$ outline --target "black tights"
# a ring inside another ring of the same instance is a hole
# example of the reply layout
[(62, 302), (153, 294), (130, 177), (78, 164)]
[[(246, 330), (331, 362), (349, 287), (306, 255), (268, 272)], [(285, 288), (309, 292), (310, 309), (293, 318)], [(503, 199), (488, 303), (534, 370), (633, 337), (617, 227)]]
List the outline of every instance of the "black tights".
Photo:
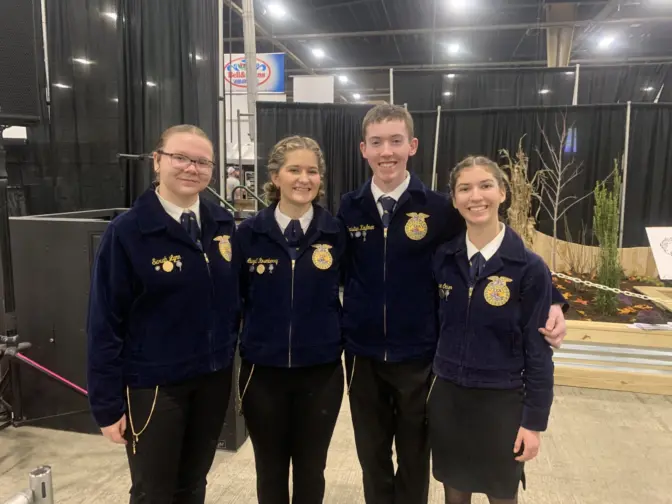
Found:
[[(472, 492), (463, 492), (444, 485), (445, 499), (445, 504), (471, 504)], [(512, 499), (499, 499), (488, 496), (489, 504), (517, 504), (517, 496)]]

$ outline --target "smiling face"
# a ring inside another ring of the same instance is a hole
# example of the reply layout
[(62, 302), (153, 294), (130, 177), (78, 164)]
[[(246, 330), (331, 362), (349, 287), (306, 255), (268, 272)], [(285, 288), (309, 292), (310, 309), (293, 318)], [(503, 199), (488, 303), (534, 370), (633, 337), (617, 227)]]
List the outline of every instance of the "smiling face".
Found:
[(416, 138), (409, 138), (409, 129), (403, 120), (393, 120), (371, 123), (366, 126), (365, 141), (359, 145), (363, 156), (368, 162), (372, 170), (376, 183), (388, 187), (393, 188), (402, 183), (406, 175), (408, 159), (417, 152), (418, 142)]
[(213, 171), (211, 164), (213, 157), (213, 147), (208, 139), (196, 134), (188, 132), (178, 132), (168, 136), (161, 148), (154, 155), (154, 168), (159, 180), (159, 191), (162, 196), (177, 203), (177, 202), (194, 198), (209, 185)]
[(468, 225), (475, 226), (486, 226), (498, 221), (499, 206), (506, 200), (506, 193), (504, 188), (500, 183), (492, 168), (485, 165), (475, 165), (459, 169), (453, 189), (453, 202), (455, 207), (464, 218)]
[(286, 153), (284, 163), (277, 171), (272, 174), (272, 182), (280, 191), (280, 200), (293, 206), (304, 206), (311, 203), (318, 195), (321, 181), (317, 155), (309, 149), (298, 149)]

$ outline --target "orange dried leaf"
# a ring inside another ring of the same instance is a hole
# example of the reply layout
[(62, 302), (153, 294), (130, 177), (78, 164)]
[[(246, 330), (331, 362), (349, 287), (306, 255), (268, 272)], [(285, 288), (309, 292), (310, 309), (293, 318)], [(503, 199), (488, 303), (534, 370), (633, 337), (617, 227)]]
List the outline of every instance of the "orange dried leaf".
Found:
[(580, 304), (584, 306), (587, 306), (589, 302), (581, 298), (578, 298), (574, 300), (575, 303)]

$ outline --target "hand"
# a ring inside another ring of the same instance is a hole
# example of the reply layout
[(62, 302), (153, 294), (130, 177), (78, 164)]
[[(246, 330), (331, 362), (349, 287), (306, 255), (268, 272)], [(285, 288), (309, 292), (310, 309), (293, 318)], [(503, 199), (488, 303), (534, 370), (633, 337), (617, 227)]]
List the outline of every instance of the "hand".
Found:
[(120, 444), (126, 445), (127, 441), (123, 438), (126, 428), (126, 418), (125, 413), (118, 422), (112, 425), (105, 427), (101, 428), (101, 431), (104, 437), (115, 443)]
[(566, 323), (562, 309), (560, 305), (552, 305), (549, 311), (549, 316), (545, 327), (539, 329), (539, 332), (544, 335), (547, 342), (555, 348), (560, 348), (566, 335)]
[(531, 431), (520, 426), (513, 450), (514, 454), (519, 453), (522, 445), (524, 449), (523, 454), (515, 458), (516, 461), (523, 462), (534, 459), (538, 455), (540, 444), (540, 433), (536, 431)]

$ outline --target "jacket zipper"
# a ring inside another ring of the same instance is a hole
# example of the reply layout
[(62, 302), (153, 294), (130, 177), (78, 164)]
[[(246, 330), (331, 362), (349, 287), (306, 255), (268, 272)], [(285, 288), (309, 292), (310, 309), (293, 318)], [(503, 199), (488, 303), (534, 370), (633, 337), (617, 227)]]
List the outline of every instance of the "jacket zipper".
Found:
[[(211, 292), (214, 301), (215, 295), (215, 290), (208, 256), (205, 250), (203, 253), (210, 282), (211, 286)], [(212, 328), (208, 328), (208, 340), (211, 356), (213, 352), (212, 343)], [(211, 359), (211, 367), (214, 371), (215, 366), (213, 361)]]
[(466, 339), (463, 346), (460, 367), (460, 382), (463, 374), (464, 361), (467, 350), (467, 345), (469, 336), (468, 334), (470, 318), (470, 308), (472, 296), (474, 290), (477, 283), (478, 279), (475, 278), (474, 285), (469, 287), (468, 300), (467, 314), (467, 318), (465, 326), (465, 337)]
[(291, 287), (290, 310), (289, 336), (288, 364), (288, 367), (291, 368), (292, 364), (292, 324), (293, 306), (294, 286), (295, 268), (296, 260), (292, 259), (292, 266)]
[[(383, 263), (384, 271), (384, 307), (383, 305), (384, 313), (384, 332), (385, 346), (387, 342), (387, 321), (386, 298), (386, 267), (387, 245), (387, 239), (388, 229), (384, 227), (384, 259)], [(387, 361), (387, 346), (384, 353), (384, 361)]]

